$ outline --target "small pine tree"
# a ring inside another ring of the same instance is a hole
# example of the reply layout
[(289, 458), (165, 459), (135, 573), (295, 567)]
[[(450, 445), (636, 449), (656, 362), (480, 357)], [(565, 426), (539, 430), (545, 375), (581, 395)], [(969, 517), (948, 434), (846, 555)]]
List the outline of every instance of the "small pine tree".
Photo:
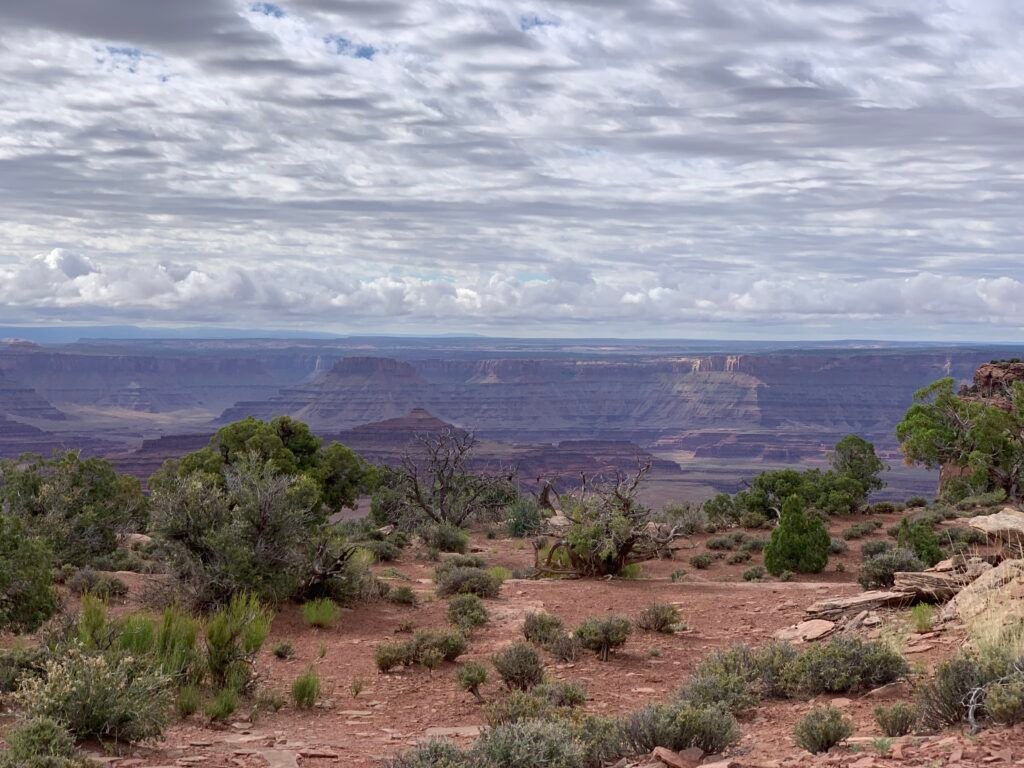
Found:
[(831, 542), (827, 529), (821, 519), (806, 512), (799, 496), (791, 495), (783, 504), (780, 516), (780, 521), (764, 551), (764, 565), (771, 574), (777, 576), (787, 570), (800, 573), (819, 573), (827, 566)]

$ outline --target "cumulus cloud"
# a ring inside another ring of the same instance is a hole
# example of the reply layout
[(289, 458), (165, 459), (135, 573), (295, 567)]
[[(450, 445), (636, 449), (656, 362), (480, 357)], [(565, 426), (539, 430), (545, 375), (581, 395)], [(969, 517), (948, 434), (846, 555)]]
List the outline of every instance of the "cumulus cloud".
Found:
[(285, 325), (322, 330), (464, 330), (526, 333), (799, 335), (1015, 338), (1024, 326), (1024, 190), (1021, 186), (1024, 56), (1014, 36), (1024, 17), (1015, 4), (999, 2), (860, 0), (637, 0), (627, 3), (592, 0), (399, 2), (351, 0), (133, 2), (129, 0), (43, 0), (0, 6), (0, 316), (5, 321), (85, 320)]

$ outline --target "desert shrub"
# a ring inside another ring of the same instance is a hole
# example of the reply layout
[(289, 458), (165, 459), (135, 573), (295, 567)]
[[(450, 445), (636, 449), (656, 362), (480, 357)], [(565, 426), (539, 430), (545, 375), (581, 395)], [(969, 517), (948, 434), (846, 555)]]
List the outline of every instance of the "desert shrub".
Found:
[(539, 683), (531, 690), (531, 694), (544, 700), (555, 707), (566, 707), (571, 708), (581, 706), (586, 702), (586, 690), (581, 684), (568, 681), (552, 681)]
[(458, 669), (456, 675), (456, 679), (460, 687), (472, 694), (479, 701), (483, 701), (479, 689), (487, 679), (487, 673), (486, 668), (482, 664), (475, 662), (467, 662)]
[(830, 539), (825, 526), (821, 519), (806, 512), (798, 496), (790, 496), (783, 505), (778, 527), (773, 531), (770, 542), (765, 548), (764, 563), (767, 570), (775, 576), (785, 570), (791, 570), (800, 573), (817, 573), (824, 569), (828, 561)]
[(493, 566), (487, 569), (487, 573), (499, 583), (499, 585), (502, 584), (509, 579), (513, 577), (513, 572), (505, 566)]
[(473, 567), (457, 567), (437, 573), (437, 595), (444, 597), (459, 594), (474, 594), (483, 598), (494, 598), (498, 596), (501, 585), (499, 581), (482, 569)]
[(45, 664), (50, 655), (48, 649), (43, 646), (19, 646), (13, 648), (0, 650), (0, 694), (12, 693), (16, 691), (24, 678), (31, 677), (42, 677), (45, 673)]
[(795, 575), (792, 571), (788, 570), (784, 570), (779, 573), (777, 577), (780, 582), (787, 582), (792, 581)]
[(425, 529), (422, 533), (423, 539), (427, 546), (442, 552), (465, 554), (469, 546), (469, 537), (467, 533), (456, 526), (448, 524), (438, 524)]
[(912, 551), (926, 566), (930, 567), (941, 561), (944, 557), (938, 538), (931, 526), (921, 523), (912, 524), (905, 518), (901, 521), (897, 537), (897, 543), (898, 547)]
[(898, 511), (897, 505), (891, 502), (877, 502), (869, 506), (865, 511), (870, 514), (892, 514)]
[(877, 706), (874, 710), (874, 716), (877, 724), (884, 734), (889, 737), (898, 737), (908, 734), (912, 731), (917, 719), (917, 710), (911, 705), (904, 702), (897, 702), (889, 706)]
[(625, 719), (623, 726), (625, 742), (637, 753), (647, 753), (659, 746), (678, 752), (693, 746), (709, 753), (719, 752), (739, 741), (739, 729), (733, 715), (724, 708), (713, 706), (699, 706), (681, 701), (669, 704), (647, 706)]
[(575, 636), (563, 633), (557, 636), (547, 644), (547, 650), (559, 661), (570, 663), (576, 662), (582, 649), (581, 642)]
[(435, 568), (435, 581), (443, 572), (458, 568), (471, 568), (486, 569), (487, 565), (486, 560), (481, 555), (471, 554), (451, 554), (442, 560)]
[(527, 640), (545, 647), (558, 637), (565, 634), (564, 626), (560, 618), (550, 614), (529, 612), (525, 617), (523, 627), (523, 634)]
[(241, 692), (247, 691), (252, 682), (254, 660), (269, 632), (274, 614), (263, 605), (255, 595), (241, 594), (232, 599), (230, 603), (212, 616), (206, 626), (207, 669), (212, 682), (217, 688), (230, 687)]
[(908, 508), (922, 508), (928, 506), (928, 501), (925, 497), (919, 496), (913, 496), (906, 499), (903, 505)]
[(752, 708), (762, 697), (784, 695), (786, 691), (783, 679), (785, 669), (797, 656), (796, 650), (787, 643), (776, 642), (757, 649), (741, 645), (714, 652), (702, 661), (695, 669), (682, 693), (684, 699), (698, 706), (722, 706), (735, 714)]
[(199, 711), (202, 701), (201, 690), (196, 686), (190, 684), (178, 689), (175, 701), (175, 710), (180, 718), (187, 718)]
[(670, 604), (653, 604), (640, 613), (635, 623), (640, 630), (670, 634), (678, 630), (682, 623), (678, 610)]
[(859, 539), (872, 534), (877, 528), (875, 521), (863, 521), (854, 524), (845, 529), (841, 535), (843, 539), (847, 541)]
[(853, 733), (853, 725), (843, 714), (840, 710), (833, 707), (817, 707), (798, 721), (794, 729), (794, 737), (797, 745), (811, 753), (816, 754), (829, 751), (833, 746), (850, 737)]
[(409, 641), (381, 644), (375, 651), (375, 661), (380, 671), (386, 672), (398, 666), (412, 666), (417, 665), (434, 666), (441, 661), (453, 661), (465, 651), (466, 645), (465, 637), (459, 632), (441, 632), (419, 631)]
[(509, 508), (506, 526), (509, 535), (515, 538), (525, 538), (533, 536), (541, 531), (544, 521), (544, 516), (537, 502), (527, 497), (520, 496)]
[(726, 559), (726, 564), (742, 564), (750, 561), (752, 557), (751, 553), (746, 551), (741, 550), (730, 554)]
[(732, 536), (719, 536), (708, 539), (705, 544), (708, 549), (714, 551), (731, 550), (736, 547), (736, 542)]
[(482, 626), (487, 623), (489, 616), (486, 608), (480, 598), (472, 593), (454, 596), (449, 603), (447, 611), (447, 617), (450, 623), (463, 630), (469, 630)]
[(22, 632), (35, 630), (56, 612), (57, 600), (52, 585), (51, 560), (50, 552), (42, 541), (30, 536), (21, 520), (0, 513), (0, 631)]
[(15, 697), (29, 717), (50, 717), (64, 724), (77, 739), (94, 738), (128, 742), (137, 742), (160, 737), (167, 723), (171, 683), (168, 677), (154, 670), (148, 659), (123, 655), (90, 653), (77, 644), (71, 644), (47, 661), (42, 678), (24, 678)]
[(948, 527), (942, 529), (942, 540), (952, 545), (959, 545), (964, 548), (972, 546), (983, 546), (987, 544), (988, 540), (987, 534), (982, 531), (973, 528), (959, 527)]
[(238, 708), (239, 700), (239, 694), (236, 688), (230, 687), (224, 687), (219, 690), (206, 706), (205, 713), (212, 721), (224, 721), (231, 717)]
[(765, 578), (767, 572), (763, 566), (758, 565), (745, 570), (742, 575), (745, 581), (759, 581)]
[(767, 545), (769, 539), (761, 537), (748, 537), (741, 545), (741, 551), (751, 553), (757, 553), (762, 552)]
[(431, 739), (412, 748), (387, 762), (387, 768), (471, 768), (470, 758), (451, 741), (444, 739)]
[(312, 667), (296, 678), (291, 687), (292, 700), (298, 709), (311, 709), (319, 698), (321, 687), (320, 677)]
[(286, 641), (278, 642), (273, 648), (272, 651), (275, 657), (284, 660), (290, 659), (294, 657), (294, 650), (292, 644)]
[(196, 619), (172, 605), (165, 609), (156, 626), (156, 635), (154, 639), (154, 651), (157, 657), (161, 671), (169, 676), (178, 685), (198, 683), (205, 673), (208, 663), (203, 657), (197, 643), (200, 631), (200, 624)]
[(727, 528), (738, 524), (743, 511), (736, 503), (733, 497), (728, 494), (722, 493), (717, 495), (705, 503), (703, 508), (708, 518), (709, 523), (720, 528)]
[(584, 757), (583, 764), (589, 768), (614, 764), (629, 752), (625, 743), (622, 724), (618, 718), (597, 716), (574, 712), (571, 722), (577, 739), (583, 751)]
[(47, 717), (34, 717), (20, 723), (6, 733), (7, 750), (0, 752), (0, 768), (86, 768), (86, 762), (75, 759), (75, 746), (74, 739), (64, 724), (54, 719)]
[(413, 589), (406, 585), (401, 585), (388, 591), (386, 598), (391, 603), (402, 605), (413, 606), (417, 605), (418, 601), (417, 595)]
[(849, 545), (843, 539), (835, 537), (831, 537), (830, 542), (830, 554), (837, 555), (845, 553), (849, 549)]
[(1024, 721), (1024, 673), (1017, 672), (991, 684), (986, 689), (984, 703), (985, 711), (994, 722), (1005, 725), (1011, 726)]
[(739, 523), (741, 527), (748, 529), (755, 530), (763, 528), (768, 525), (769, 519), (764, 513), (757, 510), (748, 510), (741, 515)]
[(690, 564), (696, 569), (701, 570), (709, 568), (713, 562), (713, 558), (711, 554), (704, 552), (690, 558)]
[(484, 710), (485, 719), (489, 726), (494, 727), (505, 724), (527, 720), (550, 719), (553, 713), (553, 706), (544, 698), (537, 696), (532, 693), (519, 690), (513, 690), (507, 695), (488, 704)]
[(910, 613), (912, 623), (916, 632), (923, 633), (930, 631), (932, 627), (934, 619), (934, 608), (930, 605), (923, 603), (913, 606)]
[(813, 695), (824, 693), (838, 693), (871, 689), (898, 679), (907, 673), (909, 667), (902, 655), (880, 642), (866, 642), (856, 638), (837, 638), (827, 643), (812, 646), (798, 655), (784, 670), (785, 685), (790, 691)]
[(484, 731), (475, 744), (472, 751), (483, 765), (507, 768), (584, 768), (584, 756), (582, 747), (568, 724), (558, 721), (523, 720), (501, 725)]
[(491, 660), (497, 672), (509, 689), (528, 690), (543, 680), (543, 666), (539, 657), (533, 647), (525, 643), (516, 643), (505, 648), (494, 655)]
[(368, 540), (359, 542), (359, 546), (370, 553), (376, 562), (392, 562), (399, 559), (401, 555), (401, 548), (391, 541), (381, 540)]
[(120, 579), (110, 574), (97, 571), (89, 567), (85, 567), (78, 570), (67, 582), (68, 588), (74, 593), (79, 595), (88, 593), (106, 601), (113, 597), (122, 597), (128, 594), (128, 586)]
[(330, 598), (319, 598), (302, 604), (302, 610), (303, 621), (309, 626), (320, 628), (328, 628), (334, 625), (340, 616), (340, 608)]
[(883, 540), (873, 540), (864, 543), (861, 547), (861, 556), (865, 559), (891, 551), (894, 547), (890, 542)]
[(917, 697), (920, 723), (927, 728), (937, 728), (962, 722), (968, 717), (969, 697), (972, 692), (981, 688), (987, 683), (987, 677), (977, 660), (965, 655), (960, 655), (938, 665), (932, 677), (917, 687)]
[(863, 561), (858, 572), (858, 583), (865, 589), (887, 588), (893, 586), (896, 572), (919, 572), (925, 569), (924, 563), (916, 557), (914, 553), (905, 549), (900, 548), (882, 552)]
[(575, 636), (583, 647), (596, 653), (602, 661), (607, 661), (611, 651), (625, 644), (627, 638), (631, 631), (631, 625), (628, 619), (614, 616), (599, 618), (592, 618), (585, 621), (575, 630)]
[(694, 535), (704, 532), (709, 522), (707, 514), (702, 507), (688, 504), (667, 504), (662, 508), (661, 517), (667, 521), (685, 535)]

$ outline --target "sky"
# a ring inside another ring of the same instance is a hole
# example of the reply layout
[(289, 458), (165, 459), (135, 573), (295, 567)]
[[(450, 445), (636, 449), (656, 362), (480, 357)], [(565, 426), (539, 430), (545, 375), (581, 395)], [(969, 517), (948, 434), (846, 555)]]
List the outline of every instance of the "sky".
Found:
[(303, 329), (344, 333), (480, 333), (508, 336), (1024, 340), (1024, 4), (1013, 0), (286, 0), (274, 3), (216, 0), (0, 0), (0, 324), (108, 323)]

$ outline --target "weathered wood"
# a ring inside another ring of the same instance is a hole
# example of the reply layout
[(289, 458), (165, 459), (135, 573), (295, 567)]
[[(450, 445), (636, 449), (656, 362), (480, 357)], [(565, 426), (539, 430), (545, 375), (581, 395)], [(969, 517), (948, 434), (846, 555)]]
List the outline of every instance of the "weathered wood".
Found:
[(896, 572), (894, 576), (893, 592), (911, 593), (921, 600), (932, 602), (945, 602), (953, 598), (963, 587), (965, 583), (965, 576), (952, 572)]
[(909, 605), (914, 601), (914, 595), (903, 592), (887, 591), (868, 591), (851, 597), (833, 598), (827, 598), (814, 603), (806, 609), (806, 614), (811, 618), (820, 618), (834, 621), (846, 615), (858, 613), (863, 610), (873, 610), (889, 607), (901, 607)]

